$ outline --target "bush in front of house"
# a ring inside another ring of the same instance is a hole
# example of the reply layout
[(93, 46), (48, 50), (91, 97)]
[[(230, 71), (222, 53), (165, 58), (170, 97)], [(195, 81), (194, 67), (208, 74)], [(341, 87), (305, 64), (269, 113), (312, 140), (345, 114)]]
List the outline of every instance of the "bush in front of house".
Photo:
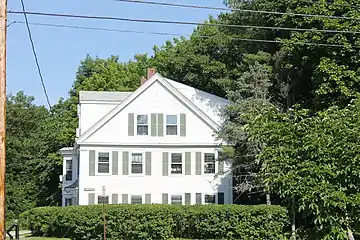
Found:
[[(192, 206), (170, 205), (154, 205), (105, 205), (106, 213), (107, 239), (117, 240), (122, 239), (164, 239), (177, 238), (200, 239), (282, 239), (288, 225), (287, 211), (284, 207), (261, 205), (252, 206), (234, 205), (196, 205)], [(92, 205), (90, 206), (50, 207), (35, 208), (21, 214), (21, 224), (31, 228), (36, 235), (55, 237), (66, 237), (77, 240), (88, 239), (103, 239), (103, 205)]]

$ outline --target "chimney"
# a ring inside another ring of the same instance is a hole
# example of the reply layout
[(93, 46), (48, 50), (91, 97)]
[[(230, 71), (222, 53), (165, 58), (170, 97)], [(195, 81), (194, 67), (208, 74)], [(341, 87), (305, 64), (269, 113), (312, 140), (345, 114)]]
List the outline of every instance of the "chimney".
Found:
[(146, 81), (147, 79), (145, 77), (141, 77), (141, 85), (143, 85)]
[(148, 68), (147, 71), (147, 79), (149, 79), (153, 76), (155, 75), (156, 71), (156, 69), (154, 68)]

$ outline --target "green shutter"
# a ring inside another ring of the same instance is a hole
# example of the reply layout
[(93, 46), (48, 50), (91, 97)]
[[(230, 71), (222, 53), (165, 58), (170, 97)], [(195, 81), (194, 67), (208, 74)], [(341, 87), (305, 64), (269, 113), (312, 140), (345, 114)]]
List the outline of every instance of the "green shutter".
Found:
[(145, 175), (151, 176), (151, 152), (145, 152)]
[(196, 152), (195, 163), (195, 174), (197, 175), (201, 175), (202, 171), (201, 154), (201, 152)]
[(128, 113), (128, 136), (134, 136), (134, 113)]
[(224, 162), (225, 161), (222, 160), (218, 161), (218, 174), (220, 174), (220, 175), (224, 173)]
[(163, 161), (162, 166), (162, 175), (164, 176), (168, 176), (169, 168), (169, 156), (168, 152), (163, 152), (162, 157), (163, 158), (162, 161)]
[(129, 173), (129, 152), (124, 151), (123, 154), (123, 160), (122, 158), (123, 162), (122, 166), (123, 170), (122, 168), (123, 172), (123, 175), (128, 175)]
[(189, 152), (185, 152), (185, 175), (191, 175), (191, 153)]
[(145, 194), (145, 204), (151, 204), (151, 194)]
[(88, 205), (92, 205), (95, 204), (95, 193), (88, 193)]
[(218, 192), (218, 204), (224, 204), (224, 193), (222, 192)]
[(182, 137), (186, 136), (186, 114), (182, 113), (181, 115), (180, 113), (180, 136)]
[(112, 202), (110, 203), (114, 204), (118, 204), (118, 194), (112, 194)]
[(151, 113), (151, 136), (157, 136), (156, 131), (157, 133), (157, 123), (156, 119), (157, 117), (155, 113)]
[(202, 194), (200, 193), (196, 193), (196, 204), (202, 204)]
[(160, 114), (157, 114), (158, 121), (157, 122), (157, 136), (161, 136), (160, 137), (164, 136), (164, 115), (162, 113), (158, 113)]
[(168, 204), (168, 194), (167, 193), (163, 193), (162, 196), (162, 204)]
[(185, 193), (185, 205), (190, 205), (191, 203), (191, 193)]
[(89, 176), (95, 176), (95, 152), (94, 150), (90, 150), (89, 153)]
[(128, 194), (122, 194), (122, 204), (128, 204)]
[(117, 151), (113, 151), (112, 154), (112, 175), (118, 175), (118, 153)]

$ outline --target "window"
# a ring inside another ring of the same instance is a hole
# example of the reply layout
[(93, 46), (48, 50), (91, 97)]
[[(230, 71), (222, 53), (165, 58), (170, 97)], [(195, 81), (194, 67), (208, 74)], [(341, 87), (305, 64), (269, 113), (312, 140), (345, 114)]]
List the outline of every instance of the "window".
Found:
[(166, 135), (177, 135), (177, 115), (167, 115), (166, 118)]
[(182, 154), (180, 153), (172, 153), (171, 156), (171, 174), (182, 174)]
[(143, 172), (143, 154), (141, 153), (133, 153), (132, 156), (131, 169), (131, 173), (134, 174), (142, 174)]
[(204, 156), (204, 173), (207, 174), (214, 174), (215, 172), (215, 154), (213, 153), (205, 153)]
[(135, 195), (131, 196), (131, 204), (142, 204), (142, 196), (140, 195)]
[(215, 204), (215, 195), (205, 195), (205, 204)]
[(182, 195), (172, 195), (171, 198), (171, 204), (175, 204), (182, 205)]
[(148, 135), (148, 115), (137, 115), (137, 135)]
[(100, 196), (102, 195), (98, 196), (98, 204), (109, 204), (109, 196)]
[(66, 160), (66, 181), (71, 181), (72, 179), (72, 160)]
[(72, 199), (70, 198), (65, 198), (65, 206), (71, 206), (72, 204)]
[(103, 152), (99, 152), (98, 155), (98, 173), (109, 173), (110, 167), (110, 162), (109, 153)]

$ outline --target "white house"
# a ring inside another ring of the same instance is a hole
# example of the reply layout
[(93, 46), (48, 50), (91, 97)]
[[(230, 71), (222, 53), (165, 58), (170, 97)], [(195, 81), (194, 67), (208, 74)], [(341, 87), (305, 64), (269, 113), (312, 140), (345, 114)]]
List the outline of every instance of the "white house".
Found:
[(218, 129), (221, 122), (219, 111), (230, 102), (224, 99), (163, 77), (152, 69), (148, 69), (148, 80), (143, 79), (140, 87), (135, 92), (100, 92), (84, 91), (80, 92), (78, 109), (79, 121), (76, 143), (74, 148), (64, 148), (60, 150), (64, 160), (62, 181), (63, 185), (62, 206), (98, 204), (103, 201), (110, 204), (134, 203), (143, 204), (157, 203), (162, 204), (232, 204), (232, 175), (226, 172), (230, 167), (222, 161), (217, 161), (219, 150), (219, 142), (215, 140), (214, 132)]

